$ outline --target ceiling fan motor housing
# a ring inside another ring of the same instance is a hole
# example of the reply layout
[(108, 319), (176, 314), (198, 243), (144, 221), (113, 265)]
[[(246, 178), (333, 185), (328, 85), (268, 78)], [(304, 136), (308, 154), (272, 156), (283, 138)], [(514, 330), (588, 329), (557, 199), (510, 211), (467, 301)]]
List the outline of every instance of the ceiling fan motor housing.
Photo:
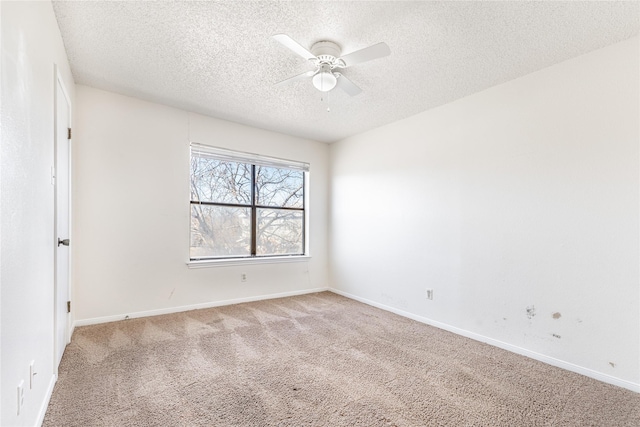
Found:
[(340, 57), (341, 51), (341, 47), (336, 43), (329, 41), (319, 41), (314, 44), (311, 48), (311, 52), (316, 56), (321, 63), (325, 63), (332, 64)]

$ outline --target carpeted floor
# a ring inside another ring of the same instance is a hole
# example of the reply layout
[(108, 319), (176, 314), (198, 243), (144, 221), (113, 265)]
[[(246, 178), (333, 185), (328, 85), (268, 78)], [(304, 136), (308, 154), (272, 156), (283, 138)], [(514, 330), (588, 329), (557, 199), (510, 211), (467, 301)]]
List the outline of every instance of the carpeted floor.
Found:
[(43, 426), (487, 426), (640, 426), (640, 395), (575, 374), (389, 313), (328, 292), (77, 328), (62, 360), (59, 375)]

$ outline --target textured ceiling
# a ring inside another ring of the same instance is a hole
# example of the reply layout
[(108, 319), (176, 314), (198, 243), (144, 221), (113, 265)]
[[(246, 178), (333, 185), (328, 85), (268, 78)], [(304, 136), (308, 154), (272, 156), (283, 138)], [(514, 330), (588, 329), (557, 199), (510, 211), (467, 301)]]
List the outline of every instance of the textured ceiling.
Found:
[[(327, 142), (331, 142), (420, 112), (638, 34), (640, 4), (636, 2), (425, 2), (303, 1), (147, 2), (78, 2), (54, 1), (53, 4), (76, 83), (87, 85), (265, 129)], [(308, 49), (317, 40), (333, 40), (342, 46), (343, 55), (384, 40), (391, 49), (392, 55), (345, 69), (345, 75), (364, 90), (354, 98), (335, 88), (329, 95), (330, 114), (310, 80), (274, 87), (276, 82), (314, 68), (270, 37), (277, 33), (286, 33)]]

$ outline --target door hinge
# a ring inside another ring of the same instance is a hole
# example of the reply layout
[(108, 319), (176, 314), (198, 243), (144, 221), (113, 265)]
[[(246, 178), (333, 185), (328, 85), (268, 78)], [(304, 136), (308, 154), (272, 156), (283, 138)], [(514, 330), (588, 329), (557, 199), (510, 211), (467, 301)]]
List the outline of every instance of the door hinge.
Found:
[(67, 312), (70, 313), (71, 311), (71, 301), (67, 301)]
[(71, 140), (72, 136), (72, 129), (70, 128), (68, 128), (68, 139)]

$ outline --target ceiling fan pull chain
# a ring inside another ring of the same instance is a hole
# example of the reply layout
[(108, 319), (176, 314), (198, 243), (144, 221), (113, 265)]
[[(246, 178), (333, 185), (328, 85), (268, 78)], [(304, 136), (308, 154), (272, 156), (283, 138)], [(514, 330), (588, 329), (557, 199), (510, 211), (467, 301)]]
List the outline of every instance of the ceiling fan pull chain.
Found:
[(330, 112), (329, 99), (330, 94), (329, 96), (330, 91), (325, 91), (327, 92), (322, 92), (320, 100), (321, 100), (321, 103), (324, 103), (326, 99), (327, 106), (326, 110), (328, 114)]

